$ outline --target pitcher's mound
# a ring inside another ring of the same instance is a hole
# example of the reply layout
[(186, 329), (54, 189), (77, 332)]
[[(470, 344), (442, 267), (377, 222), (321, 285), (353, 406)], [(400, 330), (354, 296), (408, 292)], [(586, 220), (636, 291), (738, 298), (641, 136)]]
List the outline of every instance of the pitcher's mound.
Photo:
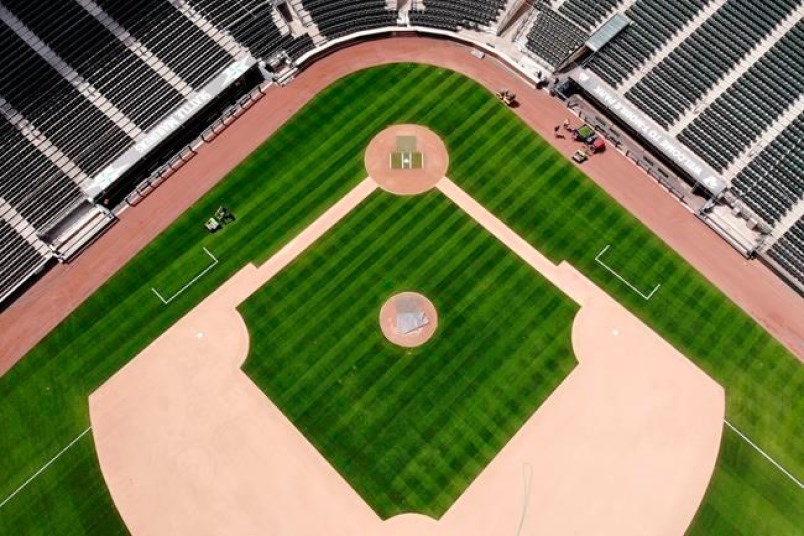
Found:
[(370, 143), (365, 154), (365, 165), (368, 173), (383, 190), (399, 195), (414, 195), (422, 193), (433, 187), (448, 172), (449, 158), (446, 147), (438, 135), (426, 128), (418, 125), (394, 125), (380, 132)]
[(425, 343), (432, 337), (436, 330), (438, 322), (437, 313), (435, 307), (427, 298), (420, 294), (412, 292), (404, 292), (393, 296), (381, 307), (379, 320), (381, 329), (385, 337), (394, 344), (407, 348), (417, 347)]

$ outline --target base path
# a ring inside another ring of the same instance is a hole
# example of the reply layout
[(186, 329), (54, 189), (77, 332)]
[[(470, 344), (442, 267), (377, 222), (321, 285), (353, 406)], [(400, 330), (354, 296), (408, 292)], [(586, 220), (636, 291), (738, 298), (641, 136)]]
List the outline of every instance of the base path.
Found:
[(491, 534), (639, 536), (684, 534), (702, 500), (716, 463), (726, 402), (722, 388), (620, 305), (567, 263), (555, 266), (446, 178), (439, 183), (439, 190), (581, 306), (572, 327), (572, 344), (578, 365), (439, 521), (411, 513), (382, 521), (240, 368), (248, 353), (250, 335), (235, 308), (377, 188), (368, 178), (259, 268), (249, 264), (185, 316), (89, 397), (92, 429), (101, 469), (117, 508), (133, 536), (174, 534), (309, 535), (487, 536)]
[[(418, 37), (394, 38), (361, 43), (330, 54), (305, 69), (287, 87), (271, 87), (263, 98), (213, 141), (199, 150), (199, 154), (134, 209), (123, 213), (121, 221), (71, 264), (57, 266), (0, 315), (0, 375), (6, 371), (119, 269), (318, 93), (334, 81), (360, 69), (395, 62), (420, 62), (455, 70), (474, 79), (492, 91), (506, 86), (518, 94), (520, 106), (513, 111), (567, 157), (578, 147), (573, 141), (553, 138), (553, 127), (567, 118), (568, 110), (545, 92), (537, 91), (490, 56), (480, 60), (470, 54), (471, 48), (445, 40)], [(746, 260), (671, 197), (651, 178), (616, 151), (608, 151), (585, 163), (584, 172), (667, 243), (798, 357), (804, 360), (804, 301), (761, 263)]]

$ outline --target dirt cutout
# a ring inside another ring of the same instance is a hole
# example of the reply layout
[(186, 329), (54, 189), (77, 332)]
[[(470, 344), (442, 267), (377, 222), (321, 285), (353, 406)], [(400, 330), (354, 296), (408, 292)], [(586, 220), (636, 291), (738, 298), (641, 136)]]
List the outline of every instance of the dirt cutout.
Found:
[[(449, 156), (445, 145), (439, 136), (427, 128), (417, 125), (406, 124), (388, 127), (377, 135), (370, 143), (365, 153), (364, 159), (367, 172), (384, 191), (399, 195), (417, 195), (427, 191), (437, 184), (439, 180), (445, 176), (449, 166)], [(391, 156), (398, 152), (399, 138), (414, 138), (416, 145), (416, 151), (422, 155), (422, 166), (418, 168), (392, 168)]]
[(405, 348), (413, 348), (423, 345), (433, 337), (438, 325), (438, 316), (435, 307), (431, 301), (421, 294), (413, 292), (403, 292), (393, 296), (384, 303), (380, 311), (379, 322), (382, 333), (392, 343)]

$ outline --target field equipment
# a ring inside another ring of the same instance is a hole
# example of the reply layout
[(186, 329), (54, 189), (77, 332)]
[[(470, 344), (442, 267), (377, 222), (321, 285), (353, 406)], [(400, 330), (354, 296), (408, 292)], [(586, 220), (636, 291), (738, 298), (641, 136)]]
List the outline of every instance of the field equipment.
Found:
[(221, 224), (215, 217), (209, 219), (205, 222), (204, 226), (210, 233), (214, 233), (222, 228)]
[(572, 159), (576, 162), (581, 163), (585, 162), (588, 158), (589, 156), (586, 150), (582, 149), (578, 149), (572, 156)]
[(507, 106), (513, 106), (516, 101), (516, 95), (512, 92), (507, 89), (501, 89), (495, 93), (496, 98)]
[(597, 134), (593, 127), (587, 124), (585, 124), (580, 127), (571, 130), (572, 136), (574, 140), (585, 143), (593, 154), (595, 153), (604, 152), (606, 145), (604, 139)]
[(594, 153), (599, 153), (605, 151), (606, 147), (605, 141), (602, 137), (598, 136), (589, 146), (590, 150)]
[(220, 206), (215, 213), (215, 218), (225, 225), (225, 223), (234, 222), (235, 218), (234, 214), (227, 208), (224, 206)]

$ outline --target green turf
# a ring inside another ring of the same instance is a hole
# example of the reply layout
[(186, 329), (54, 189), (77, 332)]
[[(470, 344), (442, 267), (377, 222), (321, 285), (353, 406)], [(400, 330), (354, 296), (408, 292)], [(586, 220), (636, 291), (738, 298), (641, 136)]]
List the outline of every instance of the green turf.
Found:
[(727, 428), (725, 432), (717, 469), (708, 491), (707, 497), (689, 534), (693, 536), (744, 534), (772, 534), (799, 535), (804, 533), (804, 513), (801, 506), (802, 489), (789, 479), (780, 479), (769, 467), (769, 462), (760, 456), (739, 436)]
[[(610, 198), (564, 160), (485, 90), (460, 75), (426, 66), (392, 65), (355, 73), (323, 92), (235, 171), (142, 252), (0, 380), (0, 498), (11, 493), (88, 426), (87, 395), (200, 300), (247, 262), (261, 262), (363, 178), (362, 149), (375, 134), (392, 123), (420, 123), (443, 135), (450, 151), (452, 178), (553, 260), (567, 259), (657, 330), (727, 389), (728, 419), (794, 474), (804, 479), (804, 368), (775, 341)], [(804, 494), (763, 458), (727, 434), (715, 477), (692, 534), (788, 535), (791, 527), (804, 527)], [(0, 509), (0, 534), (113, 534), (125, 531), (112, 507), (91, 449), (82, 449), (66, 454)], [(158, 283), (178, 284), (188, 265), (195, 269), (201, 246), (207, 246), (222, 262), (166, 308), (149, 289)], [(607, 259), (629, 273), (642, 289), (661, 282), (662, 287), (651, 301), (647, 303), (594, 262), (594, 256), (609, 242), (615, 248)], [(239, 217), (236, 223), (211, 236), (202, 225), (223, 202)], [(52, 505), (53, 497), (64, 497), (57, 508)]]
[(0, 511), (1, 533), (7, 535), (37, 535), (48, 536), (65, 533), (80, 534), (102, 534), (111, 536), (115, 534), (127, 534), (126, 530), (119, 522), (116, 511), (106, 489), (101, 485), (102, 479), (97, 463), (91, 436), (87, 434), (79, 439), (54, 462), (55, 466), (44, 471), (37, 477), (36, 484), (26, 488), (5, 507)]
[[(252, 348), (244, 369), (249, 375), (384, 519), (403, 512), (418, 512), (438, 519), (575, 365), (570, 340), (570, 328), (577, 306), (439, 193), (406, 199), (378, 192), (310, 250), (240, 306), (251, 333)], [(440, 318), (435, 337), (416, 350), (405, 350), (387, 342), (378, 328), (379, 309), (388, 297), (401, 291), (419, 291), (434, 303)]]

